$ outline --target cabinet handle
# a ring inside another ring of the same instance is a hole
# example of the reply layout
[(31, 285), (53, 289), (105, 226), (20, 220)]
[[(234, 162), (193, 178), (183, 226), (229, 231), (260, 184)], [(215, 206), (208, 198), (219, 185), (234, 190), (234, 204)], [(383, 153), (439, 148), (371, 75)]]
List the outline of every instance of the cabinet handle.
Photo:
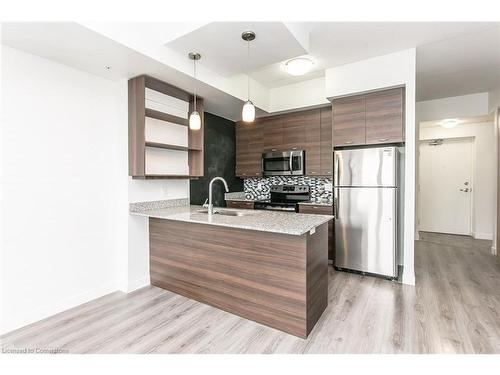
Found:
[(256, 172), (255, 175), (260, 175), (260, 173), (258, 172)]
[(347, 144), (351, 144), (354, 142), (352, 141), (346, 141), (343, 143)]
[(382, 138), (377, 140), (380, 142), (384, 142), (388, 141), (388, 138)]
[(278, 150), (275, 148), (274, 148), (270, 150), (273, 151), (273, 152)]
[(317, 172), (315, 171), (313, 171), (309, 173), (313, 174), (317, 174)]
[(292, 147), (292, 150), (297, 150), (297, 147)]
[(327, 171), (327, 174), (332, 174), (332, 172), (331, 171)]

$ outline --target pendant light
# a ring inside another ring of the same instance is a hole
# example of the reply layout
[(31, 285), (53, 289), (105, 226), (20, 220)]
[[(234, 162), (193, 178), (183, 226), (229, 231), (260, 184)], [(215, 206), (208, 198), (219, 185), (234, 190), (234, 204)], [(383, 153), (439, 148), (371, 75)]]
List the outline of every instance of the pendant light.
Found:
[(244, 105), (242, 111), (242, 120), (245, 122), (253, 122), (255, 119), (255, 108), (250, 98), (250, 91), (249, 68), (250, 46), (250, 41), (254, 41), (256, 34), (252, 31), (244, 31), (241, 36), (243, 40), (247, 41), (247, 100)]
[(193, 60), (194, 67), (193, 70), (193, 75), (195, 80), (194, 97), (194, 103), (193, 110), (190, 115), (189, 118), (189, 128), (192, 130), (199, 130), (201, 127), (201, 118), (197, 110), (196, 91), (196, 85), (197, 87), (196, 78), (196, 61), (201, 59), (201, 54), (197, 53), (190, 52), (188, 55), (191, 60)]

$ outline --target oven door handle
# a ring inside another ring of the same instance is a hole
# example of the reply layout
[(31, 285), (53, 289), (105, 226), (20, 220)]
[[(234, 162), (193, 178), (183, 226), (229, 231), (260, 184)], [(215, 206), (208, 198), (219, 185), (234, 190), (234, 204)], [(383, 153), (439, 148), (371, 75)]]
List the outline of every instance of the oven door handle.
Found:
[(290, 154), (289, 160), (289, 164), (290, 174), (293, 175), (293, 157), (294, 151), (291, 151)]

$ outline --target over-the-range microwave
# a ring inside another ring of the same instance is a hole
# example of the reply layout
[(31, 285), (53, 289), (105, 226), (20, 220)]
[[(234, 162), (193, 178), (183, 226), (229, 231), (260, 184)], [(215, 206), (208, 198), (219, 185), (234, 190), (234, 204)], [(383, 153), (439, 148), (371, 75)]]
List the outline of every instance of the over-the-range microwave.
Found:
[(304, 150), (291, 150), (293, 151), (276, 152), (262, 153), (262, 172), (264, 176), (271, 176), (304, 175), (305, 158), (305, 154)]

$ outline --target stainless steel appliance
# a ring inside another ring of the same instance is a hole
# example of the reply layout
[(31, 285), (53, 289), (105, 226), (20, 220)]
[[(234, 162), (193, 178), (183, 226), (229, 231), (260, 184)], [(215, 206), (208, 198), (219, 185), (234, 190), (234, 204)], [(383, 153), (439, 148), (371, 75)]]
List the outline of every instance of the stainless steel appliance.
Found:
[(263, 175), (268, 176), (293, 175), (304, 175), (305, 157), (305, 152), (302, 150), (293, 150), (291, 151), (278, 152), (262, 153), (262, 169)]
[(398, 214), (397, 208), (398, 192), (398, 147), (381, 147), (379, 148), (349, 149), (334, 151), (334, 197), (335, 219), (335, 266), (339, 268), (353, 270), (390, 277), (397, 277), (397, 244)]
[(261, 209), (281, 211), (298, 212), (298, 203), (304, 201), (310, 201), (310, 187), (306, 185), (273, 185), (270, 189), (271, 199), (264, 201), (256, 201), (254, 204), (254, 209)]

